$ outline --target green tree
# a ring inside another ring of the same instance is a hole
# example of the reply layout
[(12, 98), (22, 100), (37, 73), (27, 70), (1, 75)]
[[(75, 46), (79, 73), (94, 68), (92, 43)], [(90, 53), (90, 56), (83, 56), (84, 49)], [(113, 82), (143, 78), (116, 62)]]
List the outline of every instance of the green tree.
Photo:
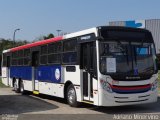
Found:
[(51, 33), (46, 36), (43, 36), (44, 40), (52, 38), (54, 38), (54, 35)]

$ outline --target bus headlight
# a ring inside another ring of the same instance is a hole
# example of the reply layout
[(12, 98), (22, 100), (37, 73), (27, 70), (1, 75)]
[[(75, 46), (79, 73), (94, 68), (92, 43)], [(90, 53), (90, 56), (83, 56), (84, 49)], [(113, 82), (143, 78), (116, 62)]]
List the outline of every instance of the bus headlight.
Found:
[(158, 81), (156, 80), (152, 83), (151, 89), (153, 92), (156, 88), (157, 90), (158, 85)]
[(111, 93), (113, 92), (111, 87), (107, 82), (106, 85), (104, 89), (108, 92)]
[(101, 80), (100, 81), (103, 89), (108, 92), (111, 93), (113, 92), (111, 87), (109, 83), (107, 81)]

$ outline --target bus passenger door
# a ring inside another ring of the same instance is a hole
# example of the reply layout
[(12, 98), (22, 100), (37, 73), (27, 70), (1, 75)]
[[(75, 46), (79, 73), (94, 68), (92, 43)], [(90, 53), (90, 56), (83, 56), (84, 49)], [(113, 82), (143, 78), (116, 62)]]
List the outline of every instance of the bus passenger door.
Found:
[(7, 86), (11, 85), (10, 80), (10, 56), (7, 56)]
[(95, 74), (97, 74), (93, 71), (97, 71), (95, 67), (96, 63), (96, 57), (95, 42), (89, 42), (87, 43), (82, 43), (80, 49), (80, 68), (83, 72), (82, 71), (83, 76), (82, 77), (83, 93), (83, 99), (89, 101), (93, 101), (93, 80)]
[(32, 85), (33, 91), (38, 91), (39, 89), (39, 83), (37, 77), (38, 73), (39, 59), (39, 53), (40, 52), (36, 51), (32, 53)]

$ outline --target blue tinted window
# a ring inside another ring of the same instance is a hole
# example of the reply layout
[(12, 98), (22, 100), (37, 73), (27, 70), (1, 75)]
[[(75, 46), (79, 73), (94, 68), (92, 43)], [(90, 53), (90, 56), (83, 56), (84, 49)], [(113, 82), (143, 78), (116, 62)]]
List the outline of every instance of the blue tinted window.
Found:
[(142, 55), (148, 55), (149, 53), (148, 52), (148, 48), (142, 47), (144, 48), (137, 48), (136, 50), (137, 54)]

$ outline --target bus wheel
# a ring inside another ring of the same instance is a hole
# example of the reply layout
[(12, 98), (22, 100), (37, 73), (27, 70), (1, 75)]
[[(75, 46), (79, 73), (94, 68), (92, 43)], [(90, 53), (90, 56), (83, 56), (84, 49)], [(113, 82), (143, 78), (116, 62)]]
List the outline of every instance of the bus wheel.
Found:
[(23, 94), (25, 93), (23, 82), (21, 79), (20, 84), (20, 93)]
[(73, 107), (77, 107), (78, 105), (76, 94), (76, 92), (74, 87), (71, 83), (71, 86), (70, 84), (67, 90), (67, 101), (69, 105)]
[(24, 84), (22, 80), (20, 82), (20, 93), (23, 95), (30, 95), (31, 93), (30, 92), (25, 90), (24, 88)]
[(18, 85), (16, 81), (17, 80), (14, 80), (13, 87), (14, 91), (17, 93), (21, 92), (19, 90), (19, 89)]

